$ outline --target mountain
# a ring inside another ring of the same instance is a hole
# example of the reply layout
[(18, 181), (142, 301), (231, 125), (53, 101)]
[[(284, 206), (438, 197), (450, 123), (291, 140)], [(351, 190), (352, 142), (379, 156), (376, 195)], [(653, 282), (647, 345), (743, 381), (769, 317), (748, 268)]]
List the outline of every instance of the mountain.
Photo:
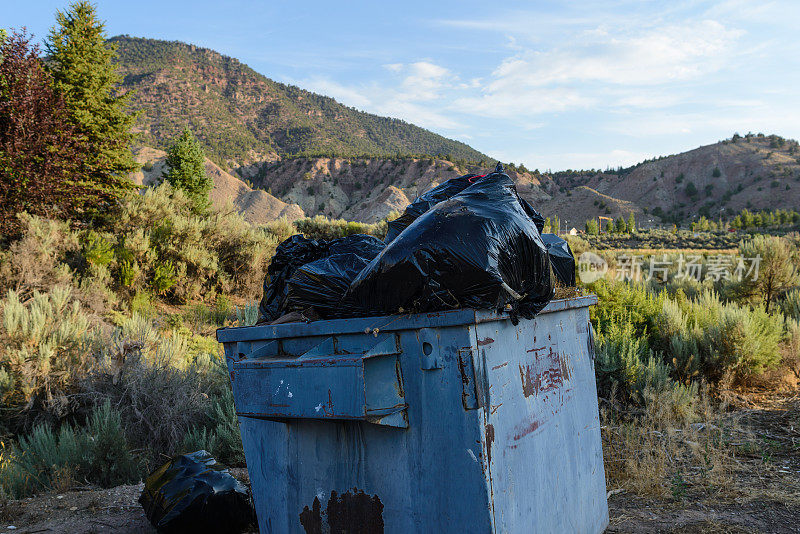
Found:
[[(288, 204), (261, 190), (254, 190), (242, 181), (226, 172), (206, 157), (205, 166), (207, 175), (213, 179), (214, 185), (210, 195), (214, 207), (218, 209), (224, 209), (230, 205), (240, 213), (249, 222), (258, 225), (283, 217), (291, 221), (305, 217), (303, 210), (296, 204)], [(160, 180), (164, 172), (166, 155), (164, 151), (147, 147), (143, 147), (136, 150), (134, 155), (137, 162), (142, 165), (142, 169), (132, 174), (131, 179), (138, 185), (152, 185)]]
[[(431, 186), (466, 172), (486, 173), (493, 167), (491, 159), (470, 147), (399, 120), (372, 115), (341, 105), (332, 99), (268, 79), (237, 60), (203, 48), (181, 43), (121, 36), (110, 39), (118, 46), (118, 63), (124, 78), (122, 91), (132, 91), (131, 106), (139, 112), (140, 161), (152, 167), (162, 165), (164, 148), (188, 124), (203, 144), (208, 157), (207, 168), (215, 180), (213, 203), (222, 207), (228, 200), (250, 220), (259, 223), (283, 216), (291, 219), (318, 214), (372, 223), (401, 208)], [(800, 204), (800, 156), (797, 142), (779, 137), (747, 134), (615, 171), (567, 171), (548, 174), (514, 167), (508, 169), (521, 194), (546, 216), (558, 215), (565, 224), (582, 228), (587, 219), (599, 216), (626, 217), (633, 212), (642, 225), (664, 222), (684, 223), (703, 215), (713, 218), (730, 216), (744, 209), (796, 209)], [(150, 178), (142, 171), (139, 181)]]
[(732, 216), (745, 208), (754, 210), (797, 209), (800, 204), (800, 147), (797, 142), (774, 135), (749, 135), (744, 137), (738, 136), (686, 152), (644, 162), (615, 172), (571, 171), (556, 173), (548, 177), (554, 182), (548, 190), (552, 197), (538, 207), (545, 213), (556, 213), (573, 226), (582, 227), (586, 219), (602, 215), (617, 217), (635, 213), (639, 221), (687, 222), (702, 215), (712, 218)]
[(123, 79), (121, 91), (132, 91), (131, 107), (140, 114), (137, 128), (142, 145), (163, 149), (188, 125), (202, 142), (209, 158), (225, 167), (238, 168), (255, 162), (272, 161), (289, 154), (363, 155), (388, 156), (421, 154), (449, 156), (453, 159), (470, 161), (489, 160), (487, 156), (458, 141), (451, 140), (401, 120), (377, 116), (342, 105), (333, 99), (268, 79), (241, 62), (208, 49), (180, 42), (117, 36), (108, 40), (117, 45), (117, 63)]

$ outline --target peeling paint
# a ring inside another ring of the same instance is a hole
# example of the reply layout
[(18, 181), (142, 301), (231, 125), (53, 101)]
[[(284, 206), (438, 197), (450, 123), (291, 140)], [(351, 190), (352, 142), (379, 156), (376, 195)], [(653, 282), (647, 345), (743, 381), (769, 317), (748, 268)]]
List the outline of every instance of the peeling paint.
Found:
[(492, 446), (494, 442), (495, 436), (495, 432), (493, 424), (487, 424), (485, 428), (486, 434), (487, 460), (488, 465), (491, 465), (492, 459)]
[(482, 340), (478, 340), (477, 343), (478, 346), (485, 346), (494, 343), (494, 339), (490, 337), (487, 337)]
[(572, 367), (566, 354), (554, 352), (552, 346), (544, 359), (529, 363), (523, 363), (519, 365), (519, 369), (524, 397), (529, 397), (551, 391), (563, 387), (565, 381), (569, 381), (572, 374)]

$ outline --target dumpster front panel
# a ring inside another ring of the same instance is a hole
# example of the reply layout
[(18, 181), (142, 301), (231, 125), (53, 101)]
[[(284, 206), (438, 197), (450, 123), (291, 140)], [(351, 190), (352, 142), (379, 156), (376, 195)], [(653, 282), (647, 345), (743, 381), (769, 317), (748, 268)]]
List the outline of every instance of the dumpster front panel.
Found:
[[(235, 398), (261, 532), (372, 532), (401, 533), (434, 531), (468, 533), (484, 533), (492, 531), (484, 461), (481, 446), (481, 414), (474, 400), (475, 383), (471, 373), (474, 325), (468, 324), (451, 327), (394, 331), (398, 344), (398, 357), (408, 428), (371, 422), (367, 414), (354, 421), (339, 416), (346, 412), (354, 420), (359, 413), (354, 400), (371, 392), (349, 372), (361, 348), (380, 342), (381, 334), (346, 334), (335, 338), (336, 347), (348, 347), (347, 353), (330, 357), (343, 365), (328, 364), (331, 396), (316, 375), (296, 375), (306, 360), (301, 354), (291, 363), (286, 354), (252, 360), (244, 353), (232, 362)], [(317, 406), (317, 398), (333, 402), (318, 413), (308, 413), (308, 406)], [(336, 399), (346, 398), (347, 389), (359, 393), (339, 407)], [(254, 370), (269, 378), (267, 387), (253, 374)], [(297, 346), (314, 348), (314, 343), (293, 341)], [(388, 380), (374, 382), (376, 391), (393, 390), (379, 387)], [(282, 374), (271, 376), (264, 373), (277, 367)], [(308, 396), (308, 402), (296, 404), (297, 396)], [(364, 525), (383, 526), (365, 530), (355, 528)]]
[(484, 434), (495, 532), (529, 532), (534, 524), (536, 532), (602, 532), (608, 522), (608, 514), (592, 350), (590, 341), (588, 308), (577, 308), (554, 313), (546, 313), (514, 326), (508, 321), (485, 322), (477, 326), (478, 365), (486, 378), (486, 401), (483, 410), (485, 425)]

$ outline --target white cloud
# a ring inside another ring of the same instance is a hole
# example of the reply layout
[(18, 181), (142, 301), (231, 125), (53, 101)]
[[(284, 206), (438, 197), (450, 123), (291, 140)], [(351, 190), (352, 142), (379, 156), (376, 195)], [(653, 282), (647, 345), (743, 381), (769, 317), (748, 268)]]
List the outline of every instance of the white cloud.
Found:
[(576, 90), (569, 88), (535, 88), (509, 87), (496, 90), (489, 90), (480, 95), (463, 97), (455, 99), (449, 109), (463, 113), (495, 118), (516, 119), (520, 122), (529, 122), (532, 117), (548, 113), (560, 112), (570, 109), (589, 107), (596, 102), (594, 98), (582, 95)]
[(502, 60), (480, 92), (455, 99), (451, 109), (483, 116), (518, 119), (524, 123), (539, 115), (570, 110), (604, 107), (609, 108), (666, 108), (680, 103), (680, 95), (662, 89), (672, 84), (696, 79), (725, 67), (729, 58), (736, 53), (735, 45), (742, 32), (712, 20), (703, 21), (655, 25), (632, 31), (621, 27), (597, 26), (569, 35), (548, 48), (517, 47), (514, 54)]
[(345, 104), (370, 112), (402, 119), (423, 127), (444, 130), (454, 130), (464, 126), (447, 113), (441, 111), (444, 106), (442, 102), (449, 90), (458, 85), (458, 78), (447, 69), (430, 61), (418, 61), (409, 64), (395, 63), (383, 65), (393, 75), (402, 77), (399, 81), (380, 84), (375, 82), (353, 86), (347, 86), (326, 78), (314, 78), (296, 82), (301, 86), (333, 97)]

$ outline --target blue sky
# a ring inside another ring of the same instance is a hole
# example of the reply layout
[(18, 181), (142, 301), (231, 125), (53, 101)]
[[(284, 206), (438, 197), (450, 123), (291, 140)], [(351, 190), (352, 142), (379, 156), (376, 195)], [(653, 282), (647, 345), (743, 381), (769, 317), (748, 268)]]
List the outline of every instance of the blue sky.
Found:
[[(750, 130), (800, 139), (800, 1), (716, 1), (496, 2), (399, 2), (205, 1), (101, 1), (97, 3), (110, 35), (124, 34), (189, 42), (238, 58), (266, 76), (327, 95), (355, 108), (403, 119), (467, 143), (493, 157), (539, 169), (594, 168), (632, 164), (646, 158), (679, 152)], [(25, 26), (39, 38), (46, 36), (56, 8), (64, 8), (68, 2), (0, 0), (3, 27)]]

